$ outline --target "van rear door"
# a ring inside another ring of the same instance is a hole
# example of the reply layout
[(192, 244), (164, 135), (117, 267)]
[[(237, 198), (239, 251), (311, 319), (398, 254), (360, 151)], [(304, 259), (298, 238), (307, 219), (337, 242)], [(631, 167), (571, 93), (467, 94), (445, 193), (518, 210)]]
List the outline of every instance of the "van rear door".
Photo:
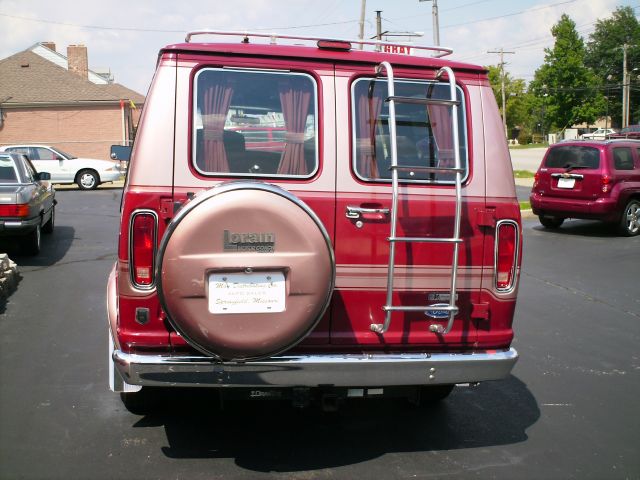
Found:
[[(447, 325), (447, 320), (439, 311), (393, 312), (389, 329), (384, 335), (373, 332), (370, 325), (384, 323), (388, 275), (392, 188), (389, 168), (391, 151), (386, 77), (374, 78), (374, 65), (367, 67), (337, 66), (336, 71), (337, 139), (336, 214), (335, 250), (337, 273), (332, 309), (331, 343), (345, 345), (441, 347), (465, 347), (476, 341), (476, 328), (471, 320), (472, 303), (479, 301), (483, 263), (484, 233), (477, 223), (478, 212), (485, 207), (484, 162), (482, 153), (475, 165), (480, 171), (474, 180), (469, 114), (474, 103), (479, 110), (479, 96), (457, 85), (461, 159), (465, 168), (462, 192), (463, 197), (457, 289), (457, 304), (460, 309), (450, 333), (443, 336), (430, 332), (430, 325)], [(454, 174), (412, 171), (400, 171), (397, 237), (453, 237), (455, 212)], [(440, 305), (449, 303), (453, 244), (405, 242), (397, 244), (392, 304), (400, 306)], [(404, 103), (396, 105), (398, 165), (440, 167), (453, 166), (453, 143), (451, 129), (451, 107)], [(396, 69), (395, 92), (396, 96), (446, 99), (450, 96), (448, 83), (434, 82), (436, 69), (429, 72)]]

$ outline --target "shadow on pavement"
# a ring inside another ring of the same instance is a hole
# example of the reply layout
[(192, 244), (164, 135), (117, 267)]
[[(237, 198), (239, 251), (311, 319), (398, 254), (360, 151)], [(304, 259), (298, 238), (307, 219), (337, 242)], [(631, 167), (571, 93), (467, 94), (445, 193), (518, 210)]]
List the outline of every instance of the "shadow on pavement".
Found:
[(539, 224), (533, 227), (534, 230), (551, 235), (559, 235), (580, 236), (602, 238), (614, 238), (618, 237), (622, 238), (617, 231), (617, 225), (613, 224), (609, 224), (597, 221), (581, 220), (566, 220), (559, 228), (553, 229), (548, 229)]
[(53, 265), (62, 259), (70, 248), (74, 238), (75, 230), (72, 226), (66, 226), (56, 225), (52, 234), (43, 234), (41, 238), (41, 250), (39, 254), (33, 256), (24, 254), (21, 248), (20, 241), (14, 241), (14, 239), (0, 239), (0, 251), (6, 252), (13, 261), (17, 264), (19, 269), (24, 266), (49, 266)]
[(264, 401), (245, 401), (227, 402), (221, 410), (214, 389), (164, 389), (156, 391), (162, 398), (161, 404), (155, 406), (156, 413), (146, 415), (135, 423), (136, 428), (164, 426), (169, 446), (161, 449), (168, 458), (233, 458), (238, 466), (255, 472), (299, 472), (355, 464), (395, 452), (424, 452), (503, 445), (524, 442), (527, 438), (526, 430), (540, 418), (540, 412), (536, 400), (523, 382), (511, 375), (507, 380), (485, 383), (476, 388), (456, 388), (448, 399), (432, 407), (413, 407), (403, 400), (385, 399), (347, 402), (337, 413), (325, 413), (315, 408), (296, 410), (288, 404)]

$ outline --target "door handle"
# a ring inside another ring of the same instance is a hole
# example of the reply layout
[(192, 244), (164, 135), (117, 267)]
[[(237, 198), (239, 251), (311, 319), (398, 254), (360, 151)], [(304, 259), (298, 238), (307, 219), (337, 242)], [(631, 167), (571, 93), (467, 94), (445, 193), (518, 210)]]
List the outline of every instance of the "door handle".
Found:
[(372, 220), (384, 220), (390, 211), (388, 208), (370, 208), (351, 206), (346, 206), (346, 217), (350, 219), (360, 219), (360, 218)]

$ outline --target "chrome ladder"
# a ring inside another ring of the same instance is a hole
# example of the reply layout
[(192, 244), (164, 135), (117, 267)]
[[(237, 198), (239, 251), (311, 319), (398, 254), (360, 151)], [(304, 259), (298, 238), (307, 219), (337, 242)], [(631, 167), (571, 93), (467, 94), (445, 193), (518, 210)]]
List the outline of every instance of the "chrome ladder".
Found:
[[(450, 67), (443, 67), (435, 74), (438, 81), (445, 73), (448, 78), (450, 99), (440, 99), (395, 96), (393, 69), (389, 62), (385, 61), (376, 66), (376, 75), (386, 72), (388, 90), (389, 128), (391, 147), (392, 196), (389, 255), (387, 279), (386, 303), (383, 307), (385, 319), (383, 324), (371, 324), (371, 331), (381, 334), (386, 333), (390, 325), (392, 312), (417, 312), (438, 311), (448, 312), (448, 323), (445, 329), (441, 324), (433, 323), (428, 327), (430, 331), (443, 336), (451, 331), (455, 317), (459, 310), (456, 304), (456, 295), (459, 246), (462, 242), (460, 231), (462, 204), (461, 186), (463, 169), (461, 163), (459, 145), (458, 116), (456, 107), (460, 102), (456, 100), (456, 82), (454, 73)], [(453, 230), (453, 236), (449, 238), (417, 237), (396, 237), (398, 213), (399, 184), (398, 171), (443, 172), (455, 172), (455, 214)], [(407, 243), (444, 243), (453, 245), (453, 256), (451, 268), (450, 296), (448, 305), (433, 305), (405, 306), (393, 305), (395, 257), (396, 244), (400, 242)], [(395, 102), (402, 103), (450, 106), (451, 112), (454, 152), (454, 167), (398, 166)]]

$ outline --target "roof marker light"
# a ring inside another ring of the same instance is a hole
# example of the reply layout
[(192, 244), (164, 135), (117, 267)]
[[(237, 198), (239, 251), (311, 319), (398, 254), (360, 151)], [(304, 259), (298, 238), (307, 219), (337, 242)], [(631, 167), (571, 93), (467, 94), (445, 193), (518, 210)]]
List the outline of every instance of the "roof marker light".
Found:
[(318, 40), (317, 44), (318, 48), (325, 49), (336, 50), (347, 51), (351, 50), (352, 46), (350, 42), (346, 41), (332, 40)]

